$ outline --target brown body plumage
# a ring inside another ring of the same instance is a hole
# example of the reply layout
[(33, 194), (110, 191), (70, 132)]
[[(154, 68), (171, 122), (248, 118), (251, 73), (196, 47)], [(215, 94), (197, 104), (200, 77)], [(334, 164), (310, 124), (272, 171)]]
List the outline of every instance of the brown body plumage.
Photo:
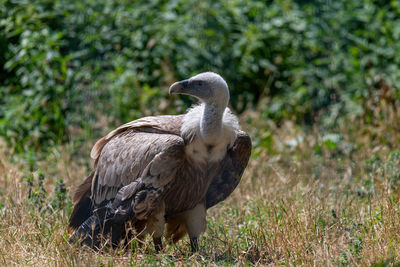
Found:
[(127, 223), (140, 236), (147, 233), (152, 234), (157, 248), (161, 248), (161, 237), (164, 233), (164, 223), (168, 224), (165, 235), (175, 241), (179, 240), (185, 233), (189, 234), (193, 250), (197, 249), (197, 238), (205, 227), (205, 210), (223, 200), (232, 193), (238, 183), (250, 156), (251, 142), (247, 134), (239, 130), (234, 116), (224, 106), (221, 117), (221, 124), (218, 131), (202, 131), (200, 124), (208, 115), (212, 120), (215, 113), (205, 114), (206, 107), (199, 106), (189, 111), (186, 115), (146, 117), (123, 125), (99, 140), (92, 149), (91, 156), (95, 161), (94, 170), (78, 188), (73, 199), (75, 206), (70, 218), (69, 227), (77, 230), (71, 238), (74, 242), (79, 239), (86, 244), (96, 248), (99, 241), (98, 234), (102, 233), (106, 235), (111, 232), (112, 241), (115, 246), (132, 232), (127, 231)]

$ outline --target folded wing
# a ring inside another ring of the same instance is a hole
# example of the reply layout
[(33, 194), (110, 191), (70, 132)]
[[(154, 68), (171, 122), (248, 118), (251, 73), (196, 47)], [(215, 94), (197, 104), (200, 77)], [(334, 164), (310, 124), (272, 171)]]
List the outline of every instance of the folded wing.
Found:
[[(124, 224), (128, 221), (134, 224), (138, 221), (146, 221), (158, 207), (163, 205), (162, 196), (175, 176), (177, 171), (184, 162), (184, 144), (181, 137), (174, 135), (153, 133), (149, 134), (132, 131), (127, 131), (116, 136), (106, 144), (98, 160), (97, 167), (92, 185), (92, 200), (96, 208), (91, 216), (81, 224), (72, 236), (70, 241), (74, 242), (80, 239), (83, 243), (95, 248), (99, 244), (99, 233), (106, 235), (113, 229), (112, 234), (113, 244), (117, 244), (124, 234)], [(119, 146), (126, 144), (125, 149)]]
[(208, 191), (206, 195), (206, 207), (207, 209), (211, 207), (224, 200), (232, 193), (239, 183), (243, 174), (244, 170), (248, 163), (251, 152), (252, 145), (250, 137), (244, 131), (240, 131), (237, 133), (237, 137), (232, 148), (228, 149), (227, 154), (221, 163), (217, 173), (213, 179), (209, 187)]

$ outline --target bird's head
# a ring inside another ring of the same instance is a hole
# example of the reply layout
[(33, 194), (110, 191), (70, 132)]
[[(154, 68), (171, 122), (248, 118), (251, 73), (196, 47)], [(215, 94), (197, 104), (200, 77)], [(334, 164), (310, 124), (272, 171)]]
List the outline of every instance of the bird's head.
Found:
[(215, 73), (211, 72), (204, 72), (190, 78), (186, 80), (175, 82), (169, 89), (169, 94), (184, 94), (193, 96), (197, 98), (201, 101), (205, 103), (212, 104), (216, 104), (224, 108), (228, 105), (229, 97), (229, 91), (228, 86), (224, 79), (219, 75)]

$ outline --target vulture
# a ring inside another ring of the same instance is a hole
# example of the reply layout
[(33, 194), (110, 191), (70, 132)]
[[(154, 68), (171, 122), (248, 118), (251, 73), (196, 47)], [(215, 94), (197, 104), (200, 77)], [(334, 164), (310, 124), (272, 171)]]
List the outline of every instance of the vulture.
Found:
[(175, 243), (188, 233), (192, 252), (198, 251), (198, 238), (206, 227), (206, 210), (227, 198), (237, 186), (248, 162), (251, 151), (251, 140), (247, 133), (240, 130), (237, 117), (227, 107), (230, 95), (227, 83), (220, 75), (212, 72), (205, 72), (179, 82), (175, 82), (169, 89), (169, 94), (186, 94), (196, 98), (201, 102), (181, 115), (165, 115), (144, 117), (122, 125), (97, 141), (89, 154), (94, 161), (94, 171), (79, 185), (73, 197), (74, 207), (69, 220), (69, 228), (74, 231), (70, 238), (70, 242), (88, 246), (94, 249), (99, 248), (102, 237), (107, 237), (113, 246), (119, 246), (133, 237), (142, 238), (147, 234), (151, 235), (157, 252), (162, 248), (162, 236)]

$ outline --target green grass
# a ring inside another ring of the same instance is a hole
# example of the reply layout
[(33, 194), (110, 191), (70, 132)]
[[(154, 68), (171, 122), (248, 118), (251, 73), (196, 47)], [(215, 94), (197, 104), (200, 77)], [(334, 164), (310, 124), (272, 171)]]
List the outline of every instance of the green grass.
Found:
[[(38, 171), (29, 172), (24, 162), (10, 159), (7, 146), (2, 145), (0, 156), (0, 265), (68, 265), (72, 266), (89, 265), (111, 266), (124, 265), (237, 265), (366, 265), (384, 266), (400, 264), (400, 209), (399, 205), (400, 161), (400, 131), (387, 131), (388, 125), (395, 125), (400, 115), (394, 110), (390, 120), (375, 122), (372, 126), (356, 120), (345, 123), (335, 132), (336, 136), (324, 134), (316, 127), (307, 133), (289, 121), (279, 127), (261, 120), (251, 113), (244, 114), (242, 118), (253, 118), (253, 124), (242, 124), (252, 135), (255, 146), (247, 169), (238, 188), (226, 201), (209, 210), (206, 234), (202, 235), (200, 252), (192, 255), (187, 238), (174, 245), (167, 244), (162, 252), (156, 255), (149, 239), (134, 251), (107, 248), (97, 253), (87, 249), (81, 249), (68, 244), (69, 233), (67, 227), (68, 216), (71, 209), (70, 196), (73, 189), (88, 172), (84, 158), (72, 157), (73, 152), (69, 146), (55, 147), (47, 160), (36, 162), (37, 169), (44, 174), (41, 185)], [(66, 182), (67, 193), (55, 193), (55, 189), (60, 186), (60, 177)], [(87, 143), (87, 155), (94, 140)], [(132, 246), (137, 246), (137, 242), (133, 241)]]

